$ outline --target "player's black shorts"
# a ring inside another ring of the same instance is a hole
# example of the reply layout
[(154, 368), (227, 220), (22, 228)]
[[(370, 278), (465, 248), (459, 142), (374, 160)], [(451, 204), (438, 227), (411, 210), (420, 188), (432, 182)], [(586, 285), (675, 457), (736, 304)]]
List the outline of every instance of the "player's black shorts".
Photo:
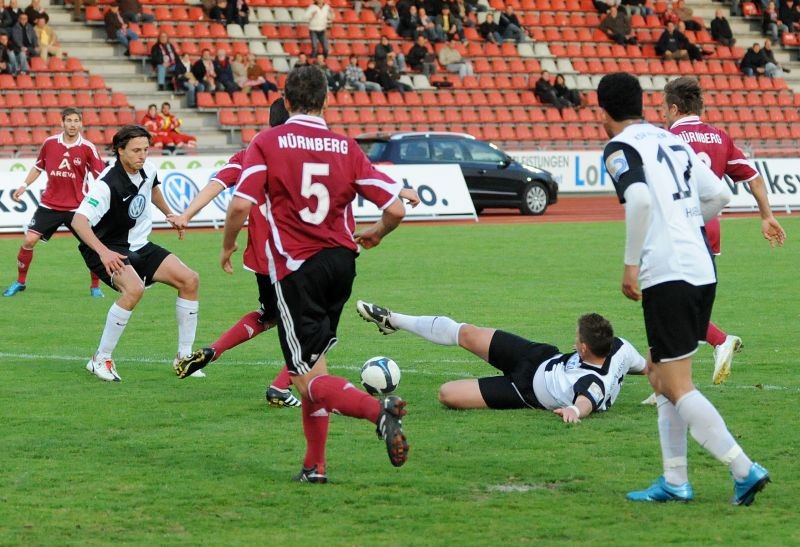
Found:
[(276, 321), (278, 317), (277, 305), (274, 287), (268, 275), (255, 273), (259, 294), (259, 301), (261, 304), (261, 314), (258, 321), (263, 324)]
[(28, 230), (36, 233), (40, 235), (43, 241), (48, 241), (53, 234), (57, 231), (60, 226), (65, 225), (74, 235), (75, 233), (71, 225), (72, 220), (74, 216), (74, 211), (59, 211), (48, 208), (44, 206), (39, 206), (35, 212), (28, 225)]
[[(146, 245), (136, 251), (132, 251), (124, 246), (108, 245), (109, 249), (127, 257), (123, 262), (132, 266), (147, 287), (155, 282), (153, 278), (160, 265), (171, 253), (167, 250), (149, 241)], [(88, 268), (98, 276), (102, 281), (113, 289), (117, 290), (100, 259), (99, 255), (85, 244), (81, 243), (79, 249)]]
[(493, 409), (544, 408), (535, 396), (533, 389), (533, 379), (537, 369), (544, 362), (562, 352), (554, 346), (530, 341), (521, 337), (498, 329), (490, 342), (488, 360), (491, 365), (503, 372), (503, 376), (486, 377), (478, 379), (479, 388), (482, 396), (488, 407)]
[(647, 338), (653, 363), (673, 361), (692, 355), (697, 349), (699, 341), (705, 340), (715, 296), (716, 283), (700, 286), (696, 286), (683, 281), (672, 281), (658, 284), (642, 290), (642, 304)]
[(356, 273), (355, 266), (356, 253), (346, 248), (332, 248), (322, 250), (304, 262), (300, 268), (274, 285), (280, 318), (279, 325), (279, 338), (284, 358), (291, 373), (304, 374), (310, 370), (318, 359), (337, 343), (336, 333), (342, 309), (349, 298)]

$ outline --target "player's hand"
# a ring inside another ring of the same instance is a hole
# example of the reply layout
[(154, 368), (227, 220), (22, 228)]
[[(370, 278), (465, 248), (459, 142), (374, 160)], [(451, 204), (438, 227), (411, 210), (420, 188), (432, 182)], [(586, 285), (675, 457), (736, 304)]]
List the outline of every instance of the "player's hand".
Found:
[(622, 293), (628, 298), (635, 301), (639, 301), (641, 298), (641, 292), (639, 291), (638, 284), (639, 266), (633, 265), (625, 265), (622, 283)]
[(27, 189), (27, 185), (21, 185), (12, 195), (12, 199), (17, 202), (21, 201), (20, 200), (20, 199)]
[(106, 270), (109, 275), (116, 273), (124, 269), (125, 265), (124, 260), (128, 257), (107, 249), (103, 251), (98, 253), (100, 259)]
[(762, 234), (765, 239), (769, 241), (771, 247), (782, 246), (786, 238), (786, 235), (784, 230), (780, 224), (774, 217), (770, 217), (770, 218), (762, 220)]
[(174, 214), (170, 215), (167, 215), (167, 219), (176, 229), (183, 230), (188, 227), (189, 220), (185, 214)]
[(238, 250), (238, 245), (234, 244), (233, 248), (227, 249), (223, 247), (220, 257), (220, 263), (223, 270), (224, 271), (229, 274), (233, 274), (233, 268), (231, 262), (231, 258), (232, 254)]
[(409, 205), (413, 208), (415, 207), (420, 203), (420, 199), (418, 193), (414, 189), (408, 188), (404, 188), (400, 191), (399, 196), (400, 198), (406, 200), (406, 204)]
[(564, 423), (580, 423), (581, 420), (576, 412), (574, 407), (565, 407), (561, 408), (556, 408), (553, 412), (558, 415), (561, 416)]
[(377, 246), (382, 241), (382, 236), (374, 226), (359, 233), (354, 234), (354, 238), (356, 243), (365, 249), (370, 249)]

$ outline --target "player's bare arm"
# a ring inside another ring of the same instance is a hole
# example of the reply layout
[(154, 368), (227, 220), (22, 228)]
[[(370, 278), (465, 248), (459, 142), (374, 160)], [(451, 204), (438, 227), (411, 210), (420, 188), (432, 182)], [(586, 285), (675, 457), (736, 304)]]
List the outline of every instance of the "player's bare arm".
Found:
[(404, 188), (399, 192), (399, 197), (404, 200), (406, 200), (406, 204), (411, 206), (413, 208), (417, 206), (421, 202), (417, 192), (413, 189), (409, 188)]
[(173, 221), (174, 214), (167, 203), (159, 187), (158, 186), (154, 186), (151, 193), (151, 198), (152, 204), (156, 206), (165, 216), (167, 220), (174, 228), (178, 230), (178, 235), (180, 240), (184, 239), (185, 229), (177, 226)]
[(225, 189), (224, 186), (211, 180), (192, 201), (184, 212), (180, 214), (176, 214), (171, 217), (170, 221), (177, 229), (185, 229), (193, 217)]
[(120, 271), (125, 267), (124, 260), (128, 257), (112, 251), (105, 246), (95, 235), (90, 225), (87, 217), (82, 214), (76, 212), (74, 216), (71, 224), (75, 232), (84, 243), (97, 253), (108, 274), (111, 275)]
[(252, 202), (239, 196), (234, 196), (228, 208), (226, 217), (222, 249), (220, 257), (220, 263), (223, 270), (227, 273), (232, 274), (233, 268), (230, 259), (232, 255), (238, 248), (236, 243), (236, 239), (243, 226), (252, 206)]
[(622, 292), (627, 298), (638, 302), (641, 298), (638, 282), (639, 267), (643, 246), (649, 223), (651, 206), (651, 199), (646, 185), (641, 183), (633, 183), (625, 190), (626, 238), (626, 242), (624, 262), (625, 264), (622, 283)]
[(553, 410), (554, 413), (562, 417), (563, 423), (578, 423), (582, 420), (580, 419), (589, 416), (592, 412), (592, 405), (590, 400), (583, 395), (578, 395), (574, 404), (566, 407), (558, 408)]
[(384, 209), (381, 217), (377, 222), (367, 229), (354, 235), (356, 243), (366, 249), (372, 248), (378, 245), (385, 236), (396, 228), (405, 216), (405, 207), (401, 199), (395, 199), (389, 206)]
[(12, 194), (12, 199), (17, 202), (21, 199), (22, 196), (30, 185), (36, 180), (41, 172), (36, 166), (33, 166), (26, 177), (23, 184)]
[(762, 235), (768, 241), (773, 248), (775, 245), (782, 246), (786, 237), (785, 231), (772, 213), (769, 202), (764, 181), (760, 175), (749, 182), (751, 192), (757, 203), (762, 221), (761, 226)]

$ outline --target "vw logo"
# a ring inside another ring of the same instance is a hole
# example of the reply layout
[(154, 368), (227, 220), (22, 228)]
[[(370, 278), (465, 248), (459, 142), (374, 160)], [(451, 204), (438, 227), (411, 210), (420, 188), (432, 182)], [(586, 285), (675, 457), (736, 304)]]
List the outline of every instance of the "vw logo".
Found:
[(139, 218), (144, 211), (147, 204), (147, 199), (142, 194), (136, 194), (131, 201), (128, 208), (128, 214), (130, 218), (135, 220)]
[(180, 213), (184, 211), (199, 192), (197, 187), (191, 178), (180, 172), (174, 172), (167, 175), (163, 182), (163, 193), (166, 200), (173, 211)]

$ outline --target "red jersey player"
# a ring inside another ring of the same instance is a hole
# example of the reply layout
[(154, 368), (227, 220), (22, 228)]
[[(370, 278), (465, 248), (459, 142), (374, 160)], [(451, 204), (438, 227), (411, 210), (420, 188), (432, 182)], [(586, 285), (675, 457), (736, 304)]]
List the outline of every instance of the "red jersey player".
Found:
[[(398, 196), (402, 185), (375, 169), (353, 139), (331, 132), (321, 116), (326, 104), (328, 90), (324, 74), (315, 67), (296, 67), (289, 73), (285, 86), (285, 103), (292, 116), (286, 124), (258, 134), (247, 149), (241, 179), (228, 210), (221, 262), (227, 268), (236, 246), (235, 240), (252, 205), (264, 200), (270, 233), (266, 251), (279, 310), (279, 341), (295, 386), (302, 395), (303, 424), (307, 447), (302, 469), (295, 480), (317, 483), (327, 483), (325, 452), (330, 412), (335, 411), (343, 415), (368, 420), (376, 424), (378, 436), (385, 441), (391, 463), (398, 467), (406, 461), (408, 448), (401, 419), (405, 412), (405, 401), (394, 395), (380, 402), (345, 379), (327, 374), (326, 352), (337, 343), (336, 333), (342, 309), (351, 293), (358, 247), (370, 248), (376, 245), (403, 220), (405, 208)], [(357, 194), (374, 203), (382, 210), (381, 220), (356, 235), (352, 204)]]
[[(665, 87), (665, 116), (670, 131), (689, 144), (718, 177), (729, 176), (734, 183), (749, 183), (752, 194), (757, 203), (762, 221), (761, 226), (763, 237), (773, 245), (782, 245), (786, 236), (784, 230), (771, 212), (764, 181), (755, 169), (725, 131), (705, 123), (700, 118), (703, 108), (702, 91), (698, 81), (692, 77), (683, 77), (670, 81)], [(718, 385), (729, 376), (733, 353), (741, 348), (742, 342), (739, 337), (726, 334), (710, 321), (705, 341), (714, 346), (715, 367), (712, 381)], [(721, 251), (720, 221), (717, 217), (704, 225), (713, 254), (718, 255)]]
[[(70, 229), (73, 216), (88, 190), (88, 173), (96, 177), (105, 167), (94, 145), (81, 136), (82, 120), (81, 112), (73, 107), (62, 111), (62, 133), (47, 138), (42, 145), (36, 162), (22, 185), (13, 194), (11, 198), (18, 202), (26, 190), (44, 170), (47, 176), (47, 185), (40, 199), (40, 204), (32, 218), (17, 257), (18, 277), (4, 292), (4, 296), (10, 297), (26, 289), (26, 279), (33, 256), (33, 249), (40, 239), (46, 241), (63, 225)], [(98, 277), (91, 273), (90, 294), (95, 297), (103, 297)]]
[(157, 104), (150, 104), (147, 111), (140, 122), (141, 125), (147, 129), (151, 136), (151, 146), (155, 149), (161, 149), (172, 144), (168, 138), (167, 133), (164, 128), (164, 119), (158, 112)]

